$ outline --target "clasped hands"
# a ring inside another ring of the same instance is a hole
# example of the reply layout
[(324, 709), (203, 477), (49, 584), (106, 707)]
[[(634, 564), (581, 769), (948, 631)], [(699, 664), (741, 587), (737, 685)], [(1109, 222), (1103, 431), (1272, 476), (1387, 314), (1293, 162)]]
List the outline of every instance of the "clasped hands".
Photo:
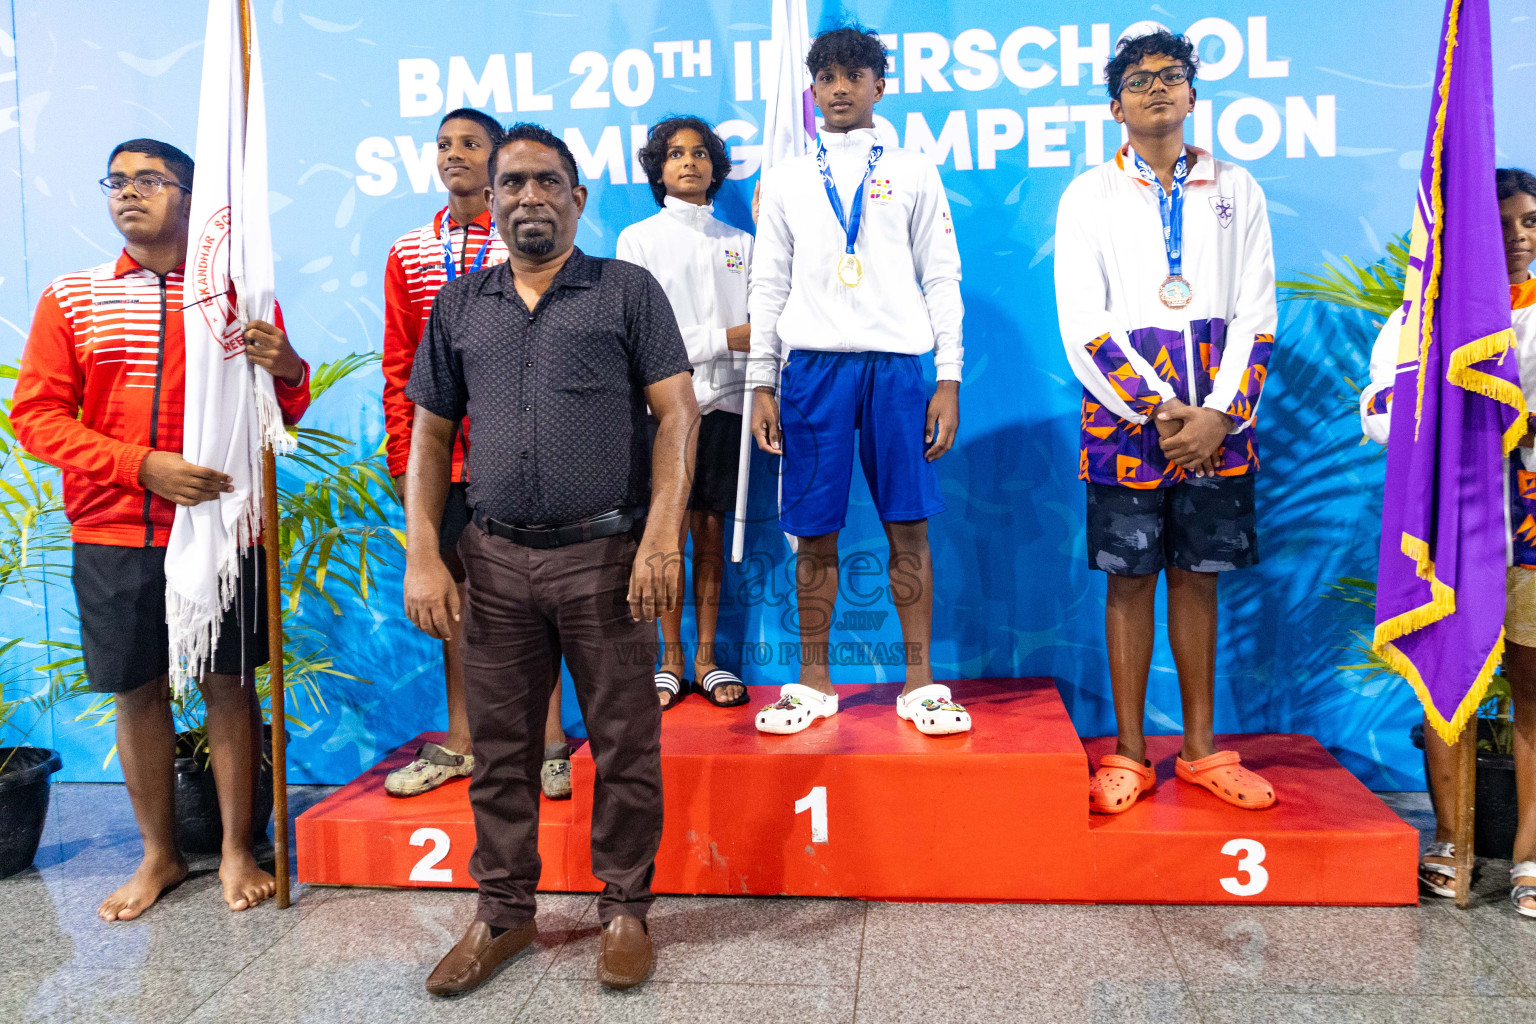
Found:
[[(155, 450), (148, 453), (140, 464), (137, 478), (139, 483), (148, 490), (179, 505), (194, 506), (234, 491), (233, 479), (223, 472), (191, 463), (175, 452)], [(303, 382), (304, 363), (292, 348), (284, 331), (272, 324), (257, 320), (249, 323), (244, 332), (245, 352), (249, 360), (292, 387)]]
[(1152, 420), (1160, 436), (1160, 447), (1167, 458), (1187, 472), (1200, 477), (1216, 475), (1220, 461), (1220, 450), (1231, 428), (1232, 420), (1226, 413), (1200, 406), (1191, 406), (1177, 399), (1166, 399), (1157, 408)]

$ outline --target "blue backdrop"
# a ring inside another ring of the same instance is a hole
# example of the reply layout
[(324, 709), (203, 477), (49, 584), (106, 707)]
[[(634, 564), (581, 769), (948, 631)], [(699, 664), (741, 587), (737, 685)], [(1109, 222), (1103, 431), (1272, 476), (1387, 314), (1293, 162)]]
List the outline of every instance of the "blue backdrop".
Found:
[[(891, 143), (927, 150), (941, 163), (964, 260), (967, 352), (960, 444), (938, 464), (950, 510), (932, 524), (936, 565), (935, 656), (940, 677), (1054, 675), (1082, 734), (1113, 731), (1102, 636), (1103, 577), (1085, 568), (1077, 461), (1078, 391), (1055, 328), (1051, 258), (1056, 201), (1071, 177), (1113, 150), (1118, 137), (1094, 71), (1120, 33), (1144, 18), (1199, 35), (1204, 66), (1192, 141), (1249, 166), (1268, 193), (1280, 277), (1311, 271), (1336, 253), (1371, 262), (1408, 222), (1423, 136), (1442, 0), (1357, 0), (1353, 3), (1038, 2), (1027, 5), (928, 0), (823, 5), (811, 0), (812, 23), (831, 25), (852, 14), (887, 35), (894, 54), (880, 125)], [(549, 125), (573, 144), (592, 195), (577, 240), (587, 252), (611, 256), (619, 229), (655, 209), (630, 153), (647, 125), (670, 111), (697, 113), (720, 123), (739, 167), (717, 201), (725, 218), (748, 227), (769, 0), (598, 3), (254, 0), (269, 87), (272, 203), (280, 295), (295, 345), (313, 362), (380, 347), (383, 261), (390, 242), (443, 205), (429, 144), (444, 110), (464, 104)], [(1373, 576), (1383, 460), (1359, 444), (1352, 383), (1364, 377), (1371, 323), (1306, 303), (1285, 302), (1261, 419), (1261, 568), (1229, 577), (1222, 590), (1217, 729), (1313, 733), (1372, 787), (1420, 787), (1421, 767), (1406, 738), (1417, 704), (1401, 683), (1364, 684), (1339, 666), (1356, 619), (1323, 592), (1338, 575)], [(204, 3), (163, 0), (150, 16), (101, 20), (99, 0), (0, 3), (0, 361), (16, 362), (37, 296), (53, 276), (112, 258), (121, 246), (95, 184), (113, 143), (144, 134), (193, 149)], [(295, 781), (346, 781), (417, 730), (441, 725), (438, 649), (402, 618), (397, 579), (339, 620), (312, 606), (306, 613), (344, 669), (373, 681), (332, 690), (329, 711), (291, 744)], [(749, 682), (777, 684), (794, 676), (780, 660), (790, 594), (785, 543), (767, 521), (772, 469), (757, 465), (750, 562), (730, 570), (721, 634)], [(1536, 166), (1528, 105), (1536, 62), (1536, 1), (1493, 0), (1500, 162)], [(894, 671), (860, 646), (900, 641), (879, 574), (861, 576), (834, 637), (849, 657), (840, 680), (884, 680)], [(66, 706), (40, 725), (33, 739), (64, 751), (66, 780), (117, 778), (107, 730), (86, 728)], [(375, 369), (326, 395), (309, 420), (376, 448), (382, 431)], [(0, 636), (75, 638), (67, 587), (6, 596)], [(1147, 704), (1155, 731), (1177, 731), (1180, 707), (1171, 656), (1160, 643)], [(843, 552), (884, 556), (883, 536), (860, 482)]]

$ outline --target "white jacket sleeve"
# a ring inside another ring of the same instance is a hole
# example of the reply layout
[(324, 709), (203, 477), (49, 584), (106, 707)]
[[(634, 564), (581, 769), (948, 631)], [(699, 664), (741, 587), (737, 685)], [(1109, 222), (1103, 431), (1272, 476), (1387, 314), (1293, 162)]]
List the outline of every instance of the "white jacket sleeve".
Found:
[(749, 276), (749, 317), (751, 334), (747, 381), (749, 387), (777, 387), (782, 355), (782, 341), (777, 330), (778, 320), (788, 300), (792, 276), (793, 242), (776, 174), (769, 172), (762, 177), (759, 217)]
[(697, 368), (720, 356), (726, 355), (728, 351), (727, 336), (727, 329), (700, 325), (681, 329), (684, 345), (691, 362)]
[(1243, 220), (1244, 238), (1234, 316), (1226, 328), (1224, 348), (1220, 364), (1204, 406), (1228, 414), (1233, 420), (1232, 433), (1236, 433), (1253, 424), (1267, 374), (1267, 369), (1277, 327), (1277, 313), (1272, 239), (1263, 189), (1245, 172), (1241, 172), (1243, 185), (1235, 190)]
[[(679, 322), (679, 327), (689, 359), (696, 369), (727, 352), (726, 329), (702, 325), (684, 326)], [(645, 245), (641, 242), (636, 224), (621, 231), (616, 244), (616, 258), (642, 267), (655, 273), (655, 269), (648, 263)], [(669, 299), (675, 312), (686, 305), (680, 296), (668, 294)]]
[(1407, 318), (1401, 306), (1383, 325), (1373, 345), (1370, 360), (1370, 382), (1361, 392), (1360, 407), (1362, 431), (1372, 441), (1385, 445), (1389, 439), (1391, 412), (1401, 331)]
[(1158, 377), (1150, 365), (1129, 343), (1124, 325), (1108, 310), (1108, 290), (1105, 270), (1092, 231), (1091, 195), (1088, 190), (1069, 186), (1058, 207), (1054, 254), (1055, 286), (1060, 330), (1069, 361), (1081, 384), (1116, 417), (1143, 424), (1161, 401), (1175, 397), (1172, 387)]
[(637, 238), (637, 233), (633, 225), (622, 230), (617, 238), (615, 254), (616, 258), (648, 269), (642, 247)]
[(937, 380), (960, 381), (963, 362), (963, 302), (960, 291), (961, 269), (960, 258), (947, 196), (936, 167), (926, 166), (909, 227), (915, 272), (922, 290), (934, 337), (934, 358)]

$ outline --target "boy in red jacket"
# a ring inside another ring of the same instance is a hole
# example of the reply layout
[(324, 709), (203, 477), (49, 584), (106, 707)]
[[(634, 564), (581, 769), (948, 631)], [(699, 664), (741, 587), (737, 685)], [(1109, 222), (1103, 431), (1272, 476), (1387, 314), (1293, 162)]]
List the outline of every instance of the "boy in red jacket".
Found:
[[(447, 205), (428, 223), (398, 238), (388, 256), (385, 279), (385, 320), (383, 340), (384, 406), (389, 470), (402, 501), (415, 406), (404, 393), (437, 291), (457, 276), (489, 269), (507, 261), (508, 253), (491, 220), (488, 204), (489, 181), (488, 158), (498, 147), (504, 130), (493, 118), (474, 108), (457, 108), (444, 115), (437, 135), (437, 171), (449, 194)], [(387, 775), (386, 790), (391, 796), (408, 797), (428, 792), (457, 777), (469, 777), (474, 764), (465, 700), (459, 636), (443, 641), (448, 731), (443, 743), (425, 743), (414, 760)], [(464, 569), (457, 551), (459, 537), (470, 520), (464, 464), (470, 424), (466, 420), (453, 448), (451, 485), (439, 531), (441, 553), (464, 598)], [(557, 678), (547, 710), (541, 789), (548, 799), (570, 798), (570, 748), (561, 723), (561, 689)]]
[[(183, 283), (194, 162), (181, 150), (153, 139), (135, 139), (114, 148), (102, 186), (110, 214), (127, 245), (117, 260), (53, 280), (39, 300), (15, 389), (11, 417), (17, 438), (29, 452), (63, 469), (65, 504), (74, 542), (73, 574), (87, 677), (92, 691), (115, 695), (117, 751), (144, 845), (144, 859), (132, 877), (99, 906), (102, 920), (132, 920), (187, 876), (187, 866), (175, 840), (174, 783), (175, 732), (169, 700), (164, 560), (176, 505), (196, 505), (233, 489), (228, 476), (182, 459), (185, 362)], [(246, 553), (238, 595), (224, 618), (212, 670), (200, 679), (224, 834), (220, 871), (224, 898), (233, 911), (250, 909), (274, 894), (275, 880), (253, 857), (253, 802), (262, 746), (262, 721), (253, 672), (268, 659), (263, 575), (259, 546)], [(245, 331), (247, 357), (272, 375), (285, 422), (296, 422), (310, 403), (308, 368), (290, 346), (278, 312), (275, 325), (253, 320)]]

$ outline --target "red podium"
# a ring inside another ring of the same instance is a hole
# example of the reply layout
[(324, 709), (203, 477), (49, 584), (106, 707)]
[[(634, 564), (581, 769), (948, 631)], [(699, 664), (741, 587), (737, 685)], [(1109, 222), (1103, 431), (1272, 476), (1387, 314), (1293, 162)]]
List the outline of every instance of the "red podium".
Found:
[[(664, 715), (662, 741), (666, 823), (654, 880), (657, 893), (840, 896), (900, 900), (1204, 903), (1407, 904), (1415, 902), (1418, 835), (1308, 736), (1232, 736), (1220, 740), (1275, 784), (1278, 806), (1260, 813), (1233, 808), (1173, 778), (1177, 737), (1154, 737), (1150, 751), (1160, 780), (1157, 792), (1121, 816), (1089, 815), (1086, 790), (1090, 759), (1113, 748), (1109, 739), (1080, 741), (1050, 679), (955, 682), (953, 695), (972, 711), (977, 728), (963, 737), (928, 738), (894, 715), (897, 686), (842, 686), (840, 714), (792, 737), (763, 736), (755, 731), (752, 712), (775, 696), (769, 688), (755, 688), (748, 706), (724, 711), (693, 697)], [(310, 884), (473, 887), (466, 868), (475, 840), (465, 781), (404, 801), (384, 795), (383, 778), (431, 735), (418, 738), (299, 818), (297, 832), (299, 879)], [(573, 800), (541, 803), (542, 890), (590, 891), (600, 887), (590, 872), (589, 831), (594, 763), (583, 747), (573, 757)]]

